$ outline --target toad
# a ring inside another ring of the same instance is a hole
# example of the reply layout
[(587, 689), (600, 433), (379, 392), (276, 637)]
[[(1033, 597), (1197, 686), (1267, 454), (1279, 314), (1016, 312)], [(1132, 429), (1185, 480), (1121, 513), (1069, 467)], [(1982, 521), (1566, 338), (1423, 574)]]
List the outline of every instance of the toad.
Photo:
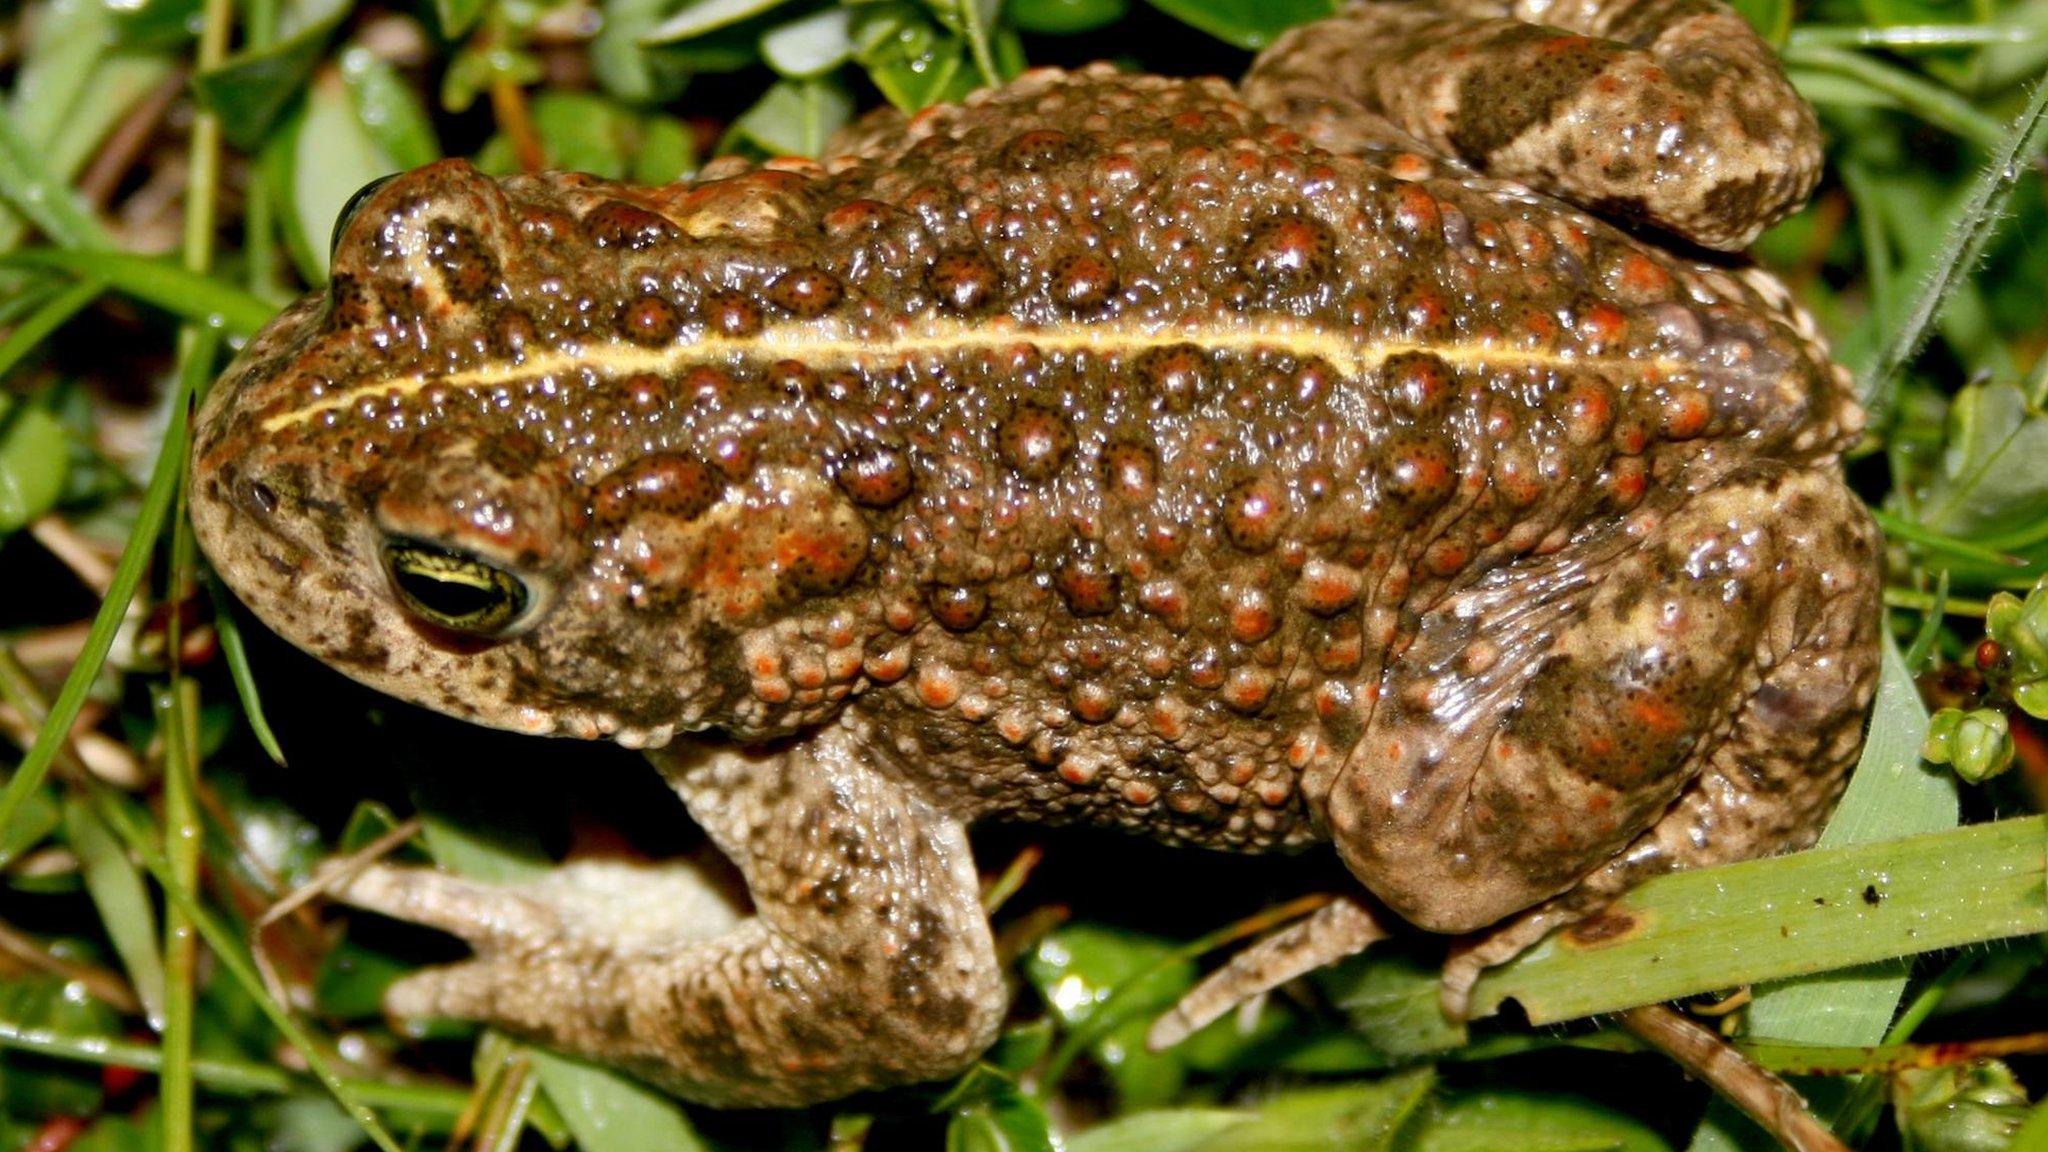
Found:
[(1229, 963), (1155, 1031), (1168, 1042), (1252, 992), (1370, 943), (1395, 921), (1470, 937), (1445, 976), (1453, 1010), (1478, 971), (1653, 874), (1804, 846), (1816, 834), (1858, 749), (1877, 669), (1877, 535), (1837, 462), (1863, 422), (1845, 376), (1779, 282), (1730, 255), (1807, 196), (1819, 168), (1816, 124), (1752, 31), (1716, 0), (1366, 2), (1275, 42), (1241, 83), (1042, 69), (955, 106), (860, 121), (819, 161), (715, 162), (695, 182), (649, 189), (560, 172), (496, 180), (449, 160), (368, 187), (337, 227), (330, 282), (277, 317), (211, 391), (196, 424), (191, 513), (212, 565), (266, 624), (341, 672), (408, 701), (489, 726), (642, 747), (750, 890), (744, 913), (657, 868), (583, 862), (523, 889), (380, 865), (342, 885), (349, 902), (461, 935), (475, 957), (395, 984), (392, 1011), (489, 1021), (715, 1106), (791, 1105), (958, 1072), (995, 1037), (1007, 998), (966, 835), (978, 819), (1086, 822), (1235, 853), (1334, 847), (1361, 887)]

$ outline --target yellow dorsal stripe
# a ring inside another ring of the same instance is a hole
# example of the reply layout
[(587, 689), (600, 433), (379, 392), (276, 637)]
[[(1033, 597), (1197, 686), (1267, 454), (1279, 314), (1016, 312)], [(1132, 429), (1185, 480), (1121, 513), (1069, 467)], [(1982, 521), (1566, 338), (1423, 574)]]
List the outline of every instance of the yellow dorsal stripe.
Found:
[(1214, 352), (1274, 351), (1299, 358), (1322, 358), (1344, 375), (1356, 377), (1400, 353), (1430, 353), (1455, 367), (1560, 368), (1630, 372), (1678, 372), (1694, 366), (1679, 360), (1618, 356), (1575, 356), (1567, 352), (1500, 347), (1477, 343), (1421, 343), (1406, 341), (1367, 341), (1309, 326), (1251, 322), (1228, 327), (1138, 329), (1110, 325), (1038, 330), (990, 325), (934, 325), (877, 339), (854, 338), (794, 325), (775, 326), (746, 337), (711, 337), (653, 348), (617, 339), (569, 350), (549, 350), (454, 372), (393, 377), (330, 394), (264, 420), (263, 428), (271, 433), (371, 399), (408, 397), (432, 385), (462, 392), (540, 378), (590, 374), (613, 378), (645, 373), (673, 377), (691, 365), (733, 359), (796, 359), (816, 370), (1029, 346), (1043, 353), (1083, 352), (1126, 356), (1186, 343)]

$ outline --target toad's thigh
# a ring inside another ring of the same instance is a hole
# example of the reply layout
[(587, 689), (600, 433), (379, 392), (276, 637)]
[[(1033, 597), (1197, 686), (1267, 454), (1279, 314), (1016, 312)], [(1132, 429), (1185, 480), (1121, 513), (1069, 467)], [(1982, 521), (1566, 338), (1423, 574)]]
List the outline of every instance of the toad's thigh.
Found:
[(1570, 5), (1494, 0), (1357, 0), (1333, 18), (1290, 31), (1258, 58), (1243, 84), (1247, 100), (1261, 112), (1301, 129), (1326, 148), (1357, 153), (1415, 142), (1441, 155), (1456, 155), (1486, 174), (1518, 181), (1595, 211), (1653, 225), (1708, 247), (1737, 250), (1805, 200), (1820, 171), (1820, 137), (1812, 112), (1786, 81), (1771, 50), (1739, 16), (1718, 0), (1592, 0)]
[[(1728, 815), (1747, 805), (1772, 832), (1747, 836), (1741, 855), (1768, 851), (1794, 838), (1783, 826), (1817, 822), (1848, 764), (1875, 673), (1875, 534), (1861, 505), (1830, 472), (1764, 462), (1744, 467), (1658, 515), (1638, 514), (1620, 539), (1588, 544), (1584, 564), (1567, 554), (1497, 573), (1433, 611), (1384, 683), (1383, 700), (1324, 802), (1339, 851), (1364, 883), (1403, 916), (1433, 930), (1462, 931), (1481, 927), (1575, 885), (1636, 845), (1665, 814), (1703, 805)], [(1812, 734), (1832, 733), (1823, 749)]]

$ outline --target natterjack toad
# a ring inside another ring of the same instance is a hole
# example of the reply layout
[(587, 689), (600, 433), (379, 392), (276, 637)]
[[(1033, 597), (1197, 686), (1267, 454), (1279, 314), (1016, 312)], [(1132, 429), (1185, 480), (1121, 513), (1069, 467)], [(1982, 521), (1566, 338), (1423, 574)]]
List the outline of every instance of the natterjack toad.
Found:
[(1104, 823), (1191, 845), (1255, 852), (1332, 842), (1365, 889), (1228, 967), (1159, 1031), (1168, 1040), (1236, 998), (1371, 941), (1390, 912), (1435, 932), (1492, 930), (1450, 972), (1453, 1005), (1476, 971), (1649, 874), (1807, 844), (1856, 752), (1876, 670), (1877, 537), (1838, 469), (1862, 416), (1805, 318), (1767, 274), (1686, 245), (1737, 248), (1806, 195), (1818, 169), (1815, 125), (1745, 25), (1714, 0), (1457, 3), (1366, 3), (1282, 39), (1243, 83), (1041, 70), (959, 106), (863, 121), (821, 163), (717, 164), (694, 184), (641, 189), (563, 173), (492, 180), (450, 160), (370, 189), (338, 228), (331, 284), (278, 317), (212, 391), (198, 422), (192, 514), (211, 561), (267, 624), (343, 672), (409, 701), (492, 726), (642, 745), (751, 888), (752, 914), (694, 900), (657, 870), (583, 864), (525, 891), (382, 867), (349, 882), (348, 900), (462, 935), (477, 957), (397, 984), (392, 1009), (490, 1020), (715, 1105), (791, 1104), (958, 1071), (994, 1037), (1006, 1000), (965, 832), (980, 817)]

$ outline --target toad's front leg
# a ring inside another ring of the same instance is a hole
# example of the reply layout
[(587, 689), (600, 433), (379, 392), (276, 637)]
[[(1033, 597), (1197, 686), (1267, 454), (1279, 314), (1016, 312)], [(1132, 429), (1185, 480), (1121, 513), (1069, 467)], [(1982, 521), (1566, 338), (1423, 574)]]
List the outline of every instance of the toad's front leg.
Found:
[[(478, 1019), (623, 1069), (686, 1099), (721, 1106), (794, 1106), (872, 1088), (945, 1076), (963, 1068), (992, 1041), (1005, 1011), (1006, 995), (963, 826), (872, 766), (870, 754), (849, 728), (834, 726), (802, 742), (761, 755), (698, 745), (663, 750), (654, 757), (713, 841), (741, 869), (756, 912), (709, 937), (668, 913), (654, 889), (621, 882), (615, 865), (595, 884), (560, 880), (522, 888), (493, 888), (430, 871), (377, 868), (350, 882), (340, 894), (352, 903), (454, 932), (477, 949), (475, 960), (413, 976), (393, 987), (386, 1004), (397, 1014)], [(676, 885), (675, 873), (643, 871), (648, 884)], [(576, 892), (608, 908), (572, 906)]]

